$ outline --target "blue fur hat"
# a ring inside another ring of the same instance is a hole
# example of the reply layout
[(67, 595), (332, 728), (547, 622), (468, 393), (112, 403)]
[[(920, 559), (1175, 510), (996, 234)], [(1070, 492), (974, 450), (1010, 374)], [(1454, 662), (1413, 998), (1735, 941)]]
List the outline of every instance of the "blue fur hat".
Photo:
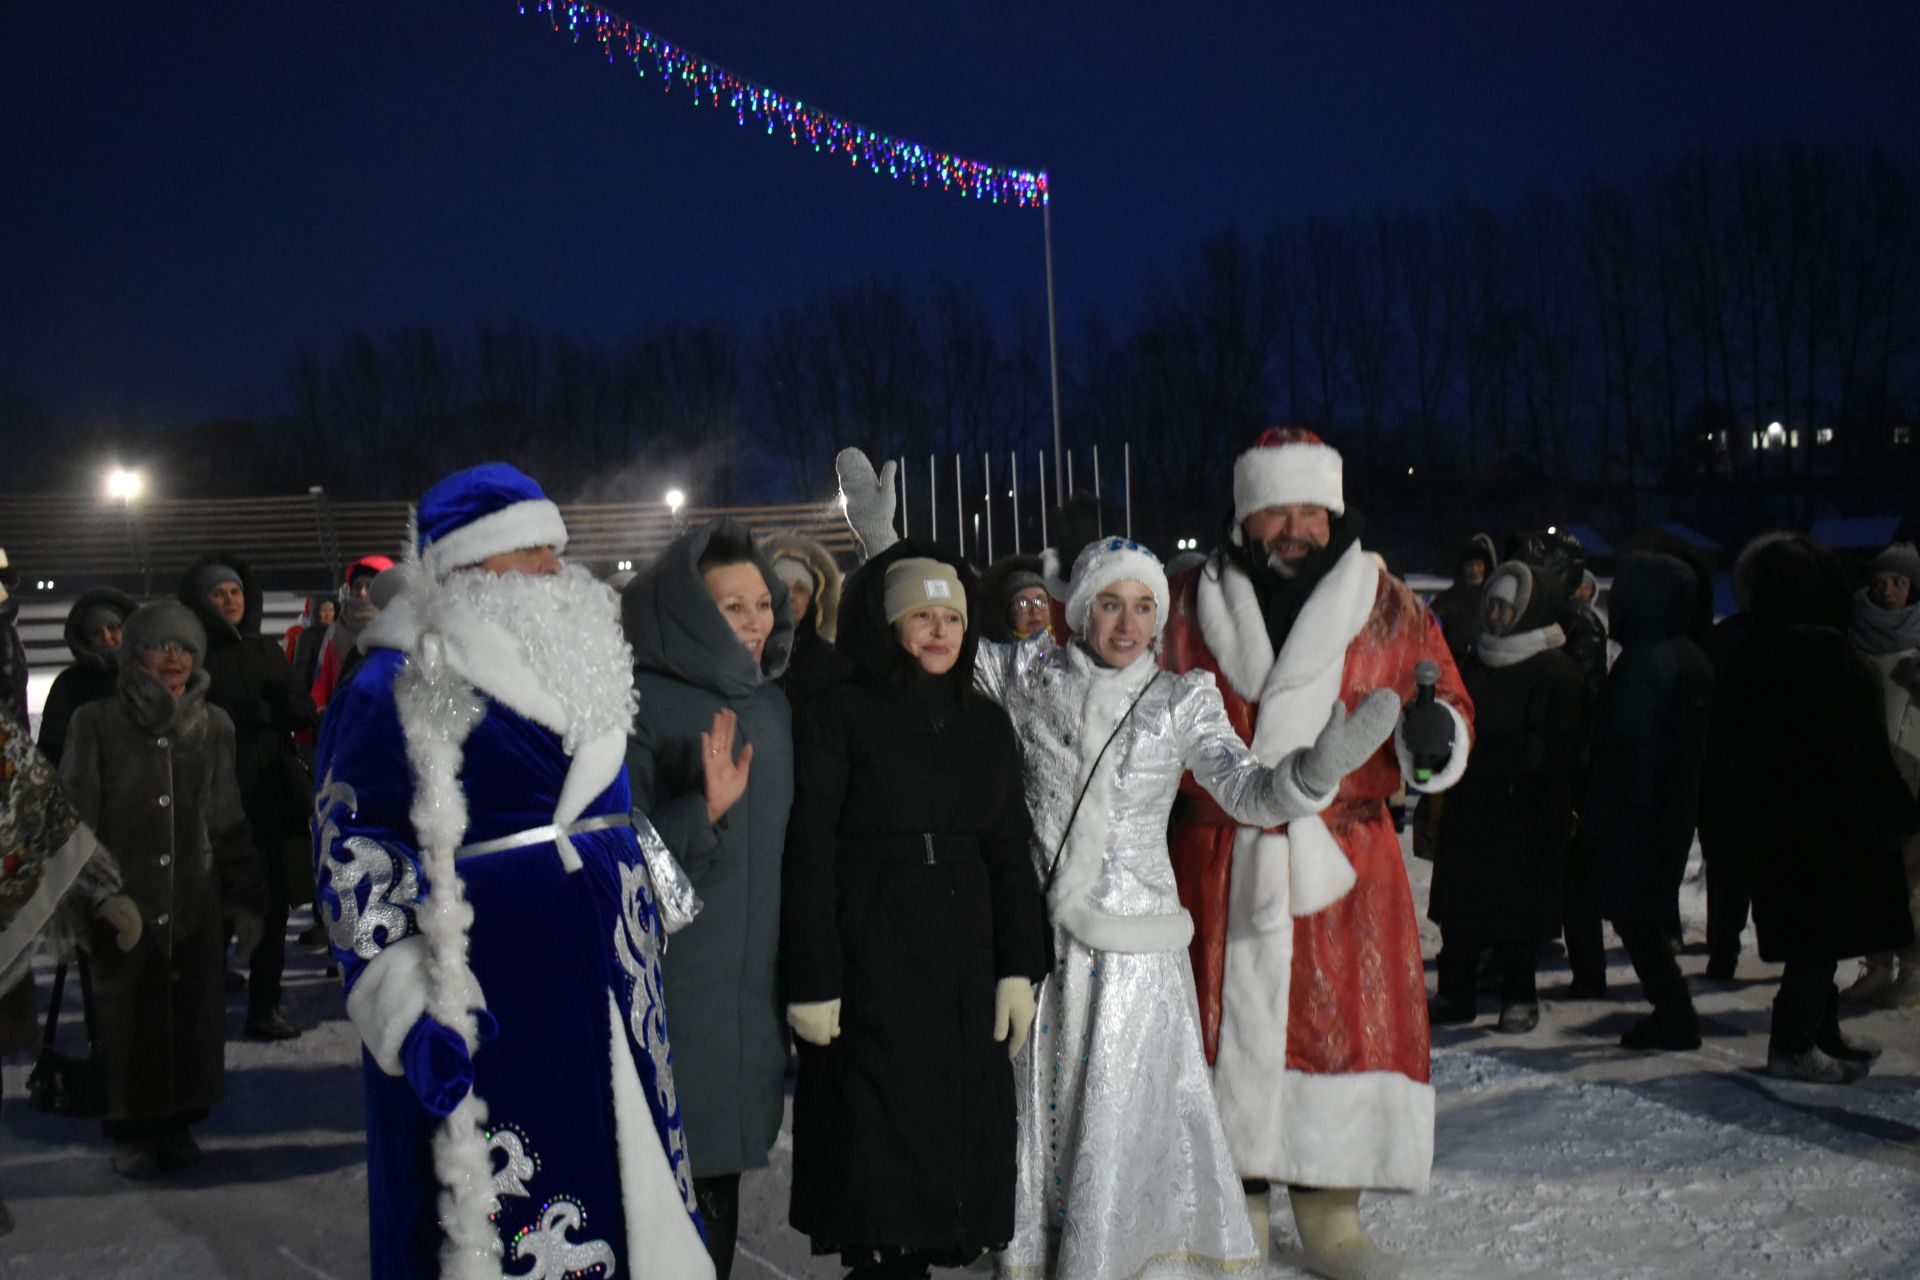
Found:
[(454, 473), (434, 485), (422, 496), (417, 509), (419, 547), (424, 567), (438, 577), (498, 554), (544, 545), (563, 551), (568, 535), (558, 506), (548, 499), (535, 481), (508, 463), (489, 462)]

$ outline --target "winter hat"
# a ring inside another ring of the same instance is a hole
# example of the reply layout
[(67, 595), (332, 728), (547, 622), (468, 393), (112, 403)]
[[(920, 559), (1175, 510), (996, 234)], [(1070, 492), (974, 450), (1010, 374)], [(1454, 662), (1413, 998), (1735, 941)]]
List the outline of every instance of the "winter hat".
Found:
[(392, 558), (381, 555), (368, 555), (356, 561), (349, 567), (346, 577), (346, 583), (349, 587), (361, 578), (371, 578), (393, 567)]
[(889, 625), (919, 608), (934, 606), (949, 608), (961, 615), (964, 624), (968, 618), (967, 596), (953, 567), (935, 559), (914, 557), (901, 559), (888, 567), (884, 581), (884, 611)]
[(1164, 570), (1158, 559), (1140, 543), (1122, 537), (1113, 537), (1088, 544), (1076, 559), (1071, 579), (1071, 589), (1066, 608), (1068, 626), (1076, 636), (1086, 636), (1093, 602), (1103, 589), (1119, 581), (1137, 581), (1146, 585), (1156, 600), (1155, 638), (1164, 630), (1169, 610), (1170, 591)]
[(1046, 590), (1048, 586), (1041, 574), (1029, 570), (1017, 569), (1004, 576), (999, 585), (1001, 600), (1010, 600), (1023, 591), (1035, 588)]
[(88, 606), (79, 613), (77, 620), (77, 630), (84, 634), (94, 628), (119, 628), (124, 625), (126, 614), (111, 601), (99, 601)]
[(226, 583), (243, 585), (240, 576), (236, 570), (224, 564), (216, 563), (209, 563), (200, 567), (194, 574), (192, 581), (192, 593), (199, 599), (208, 599), (217, 587)]
[(803, 583), (812, 591), (818, 591), (819, 585), (818, 580), (812, 568), (798, 557), (783, 555), (772, 561), (772, 568), (776, 576), (790, 586), (796, 583)]
[(1882, 573), (1894, 573), (1904, 576), (1912, 583), (1920, 586), (1920, 553), (1911, 542), (1897, 542), (1888, 547), (1875, 557), (1871, 567), (1872, 574), (1876, 576)]
[(1485, 625), (1489, 607), (1496, 600), (1512, 606), (1515, 626), (1526, 612), (1533, 594), (1534, 580), (1531, 567), (1522, 562), (1511, 561), (1499, 565), (1490, 575), (1483, 589), (1481, 611), (1482, 626)]
[(1326, 507), (1332, 516), (1344, 515), (1342, 456), (1315, 433), (1304, 429), (1272, 427), (1261, 434), (1252, 448), (1238, 457), (1234, 470), (1234, 516), (1232, 537), (1236, 544), (1241, 540), (1240, 526), (1250, 515), (1269, 507), (1292, 504), (1311, 504)]
[(551, 546), (558, 552), (564, 550), (568, 534), (558, 506), (546, 498), (537, 483), (509, 463), (491, 462), (459, 471), (435, 484), (421, 498), (416, 513), (420, 554), (426, 570), (437, 578), (477, 564), (491, 556), (534, 547)]
[(192, 654), (196, 667), (202, 664), (206, 650), (206, 632), (196, 614), (186, 606), (174, 600), (162, 600), (139, 607), (126, 620), (119, 654), (122, 665), (140, 663), (144, 653), (172, 643), (182, 646)]

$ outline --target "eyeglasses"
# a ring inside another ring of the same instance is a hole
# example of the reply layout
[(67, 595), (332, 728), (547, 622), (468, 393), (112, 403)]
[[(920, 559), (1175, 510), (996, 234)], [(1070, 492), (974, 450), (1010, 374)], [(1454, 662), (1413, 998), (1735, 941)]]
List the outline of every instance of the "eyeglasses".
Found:
[(1041, 612), (1047, 610), (1049, 604), (1048, 600), (1017, 599), (1011, 602), (1010, 607), (1014, 612)]
[(144, 652), (158, 653), (170, 657), (190, 657), (194, 654), (192, 648), (175, 641), (165, 641), (154, 645), (147, 646)]

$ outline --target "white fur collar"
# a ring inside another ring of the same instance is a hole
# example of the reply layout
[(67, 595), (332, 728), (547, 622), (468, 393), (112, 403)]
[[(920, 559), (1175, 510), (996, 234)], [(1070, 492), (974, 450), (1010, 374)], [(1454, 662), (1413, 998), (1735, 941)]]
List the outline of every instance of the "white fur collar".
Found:
[(1474, 643), (1474, 652), (1483, 664), (1491, 668), (1503, 668), (1517, 664), (1541, 653), (1564, 646), (1566, 639), (1563, 628), (1556, 622), (1543, 627), (1523, 632), (1497, 635), (1483, 631)]
[(1347, 549), (1310, 595), (1276, 659), (1257, 597), (1245, 572), (1229, 560), (1222, 560), (1218, 576), (1202, 571), (1198, 582), (1197, 613), (1202, 635), (1233, 690), (1247, 701), (1264, 701), (1274, 693), (1303, 686), (1323, 672), (1329, 663), (1343, 659), (1347, 648), (1368, 619), (1378, 591), (1380, 569), (1357, 541)]

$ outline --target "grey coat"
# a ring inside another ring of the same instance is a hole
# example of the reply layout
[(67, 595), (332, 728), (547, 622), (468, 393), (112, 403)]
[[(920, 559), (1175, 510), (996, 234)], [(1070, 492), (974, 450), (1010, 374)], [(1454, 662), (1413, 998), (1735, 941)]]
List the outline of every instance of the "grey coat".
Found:
[[(684, 534), (623, 592), (623, 622), (634, 651), (640, 706), (627, 756), (635, 807), (645, 813), (687, 873), (705, 906), (695, 921), (673, 936), (663, 961), (666, 1007), (694, 1176), (707, 1177), (763, 1167), (781, 1126), (784, 1103), (785, 1029), (777, 976), (781, 865), (793, 792), (792, 719), (787, 698), (775, 684), (791, 653), (793, 625), (785, 587), (762, 557), (755, 557), (775, 604), (775, 625), (757, 668), (714, 604), (696, 564), (717, 530), (744, 537), (745, 527), (723, 520)], [(721, 708), (732, 708), (740, 723), (735, 748), (755, 747), (747, 792), (717, 824), (708, 822), (699, 736)]]
[(261, 910), (259, 868), (236, 782), (233, 726), (224, 712), (205, 703), (209, 677), (197, 667), (177, 703), (143, 666), (122, 664), (118, 696), (83, 706), (74, 714), (59, 770), (74, 809), (119, 863), (125, 891), (138, 905), (145, 925), (140, 942), (127, 954), (110, 945), (93, 947), (98, 1012), (108, 1060), (109, 1119), (155, 1119), (204, 1111), (220, 1099), (223, 1087), (225, 919), (237, 910)]

